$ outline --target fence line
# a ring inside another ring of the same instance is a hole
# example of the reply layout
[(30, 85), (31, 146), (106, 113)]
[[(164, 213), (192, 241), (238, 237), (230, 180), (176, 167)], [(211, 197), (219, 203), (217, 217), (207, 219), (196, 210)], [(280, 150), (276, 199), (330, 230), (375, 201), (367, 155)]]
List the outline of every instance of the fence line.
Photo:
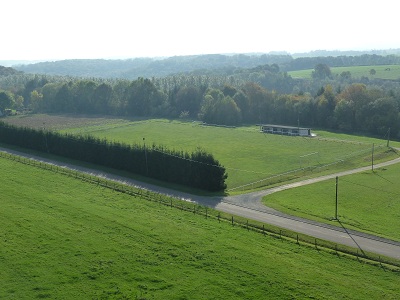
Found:
[(305, 235), (282, 229), (274, 226), (261, 223), (252, 223), (247, 219), (217, 211), (209, 207), (200, 205), (169, 196), (133, 186), (119, 181), (115, 181), (85, 173), (48, 163), (0, 151), (0, 157), (27, 165), (50, 171), (67, 176), (133, 196), (137, 198), (153, 202), (196, 215), (205, 217), (207, 219), (212, 219), (229, 223), (233, 226), (238, 226), (247, 230), (262, 234), (262, 235), (289, 241), (294, 242), (299, 245), (314, 247), (318, 250), (324, 249), (337, 254), (355, 256), (358, 260), (363, 259), (367, 262), (378, 264), (383, 267), (384, 264), (400, 268), (400, 262), (384, 259), (380, 257), (369, 256), (365, 253), (359, 254), (356, 249), (342, 245), (334, 244), (328, 241), (321, 240)]
[[(276, 179), (280, 178), (284, 178), (286, 176), (292, 176), (294, 177), (303, 172), (311, 172), (315, 170), (326, 168), (337, 164), (342, 163), (347, 159), (351, 158), (364, 153), (367, 153), (372, 150), (368, 149), (364, 149), (345, 156), (333, 162), (321, 165), (315, 165), (301, 168), (289, 171), (264, 178), (254, 182), (249, 183), (229, 189), (227, 190), (230, 191), (252, 189), (258, 187), (265, 186), (268, 180), (269, 181)], [(374, 147), (377, 149), (384, 147), (384, 145), (378, 145)], [(274, 184), (273, 180), (270, 184)], [(230, 168), (226, 168), (227, 170)], [(314, 152), (317, 153), (319, 152)]]

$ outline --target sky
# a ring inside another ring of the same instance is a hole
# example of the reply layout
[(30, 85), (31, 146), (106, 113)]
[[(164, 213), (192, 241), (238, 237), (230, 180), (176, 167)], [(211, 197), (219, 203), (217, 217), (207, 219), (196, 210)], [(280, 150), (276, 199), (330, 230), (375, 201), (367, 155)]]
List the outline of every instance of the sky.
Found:
[(267, 53), (277, 51), (285, 51), (289, 53), (307, 52), (317, 50), (375, 50), (400, 48), (400, 39), (397, 31), (398, 25), (398, 0), (363, 1), (349, 0), (324, 1), (320, 0), (194, 0), (83, 0), (13, 0), (2, 2), (0, 8), (0, 60), (58, 60), (65, 59), (158, 57), (223, 53)]

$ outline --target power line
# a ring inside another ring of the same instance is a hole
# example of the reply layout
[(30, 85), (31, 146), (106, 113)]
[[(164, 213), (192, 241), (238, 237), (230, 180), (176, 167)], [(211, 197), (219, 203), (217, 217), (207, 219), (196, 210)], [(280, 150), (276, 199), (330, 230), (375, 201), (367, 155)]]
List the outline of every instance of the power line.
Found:
[(400, 193), (392, 192), (377, 188), (365, 185), (358, 183), (352, 182), (341, 178), (341, 182), (342, 181), (355, 185), (365, 188), (382, 192), (389, 194), (400, 196)]

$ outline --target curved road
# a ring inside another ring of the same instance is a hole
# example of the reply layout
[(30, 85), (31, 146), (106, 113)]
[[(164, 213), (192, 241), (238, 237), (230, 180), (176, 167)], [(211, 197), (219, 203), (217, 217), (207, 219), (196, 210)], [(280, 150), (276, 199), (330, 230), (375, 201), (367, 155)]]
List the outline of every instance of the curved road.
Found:
[[(390, 240), (344, 228), (339, 221), (339, 226), (334, 226), (321, 223), (285, 214), (265, 206), (260, 202), (263, 196), (276, 192), (304, 185), (335, 178), (337, 176), (342, 176), (369, 170), (371, 167), (365, 167), (288, 184), (273, 188), (241, 195), (235, 196), (207, 197), (194, 195), (165, 188), (108, 173), (94, 169), (87, 168), (40, 157), (0, 147), (0, 151), (29, 158), (97, 176), (106, 178), (153, 191), (158, 193), (162, 193), (210, 207), (228, 213), (250, 219), (270, 224), (321, 239), (357, 248), (362, 252), (366, 251), (398, 259), (400, 260), (400, 242)], [(374, 165), (374, 168), (379, 168), (400, 162), (400, 157), (394, 160)]]

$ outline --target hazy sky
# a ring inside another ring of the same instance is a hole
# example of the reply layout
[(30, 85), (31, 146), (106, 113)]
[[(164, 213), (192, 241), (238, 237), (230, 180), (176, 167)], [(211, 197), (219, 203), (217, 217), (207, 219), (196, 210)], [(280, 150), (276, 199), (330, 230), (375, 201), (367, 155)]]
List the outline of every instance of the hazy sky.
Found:
[(4, 0), (0, 6), (0, 25), (1, 31), (0, 60), (29, 60), (87, 58), (123, 58), (186, 55), (191, 54), (269, 52), (271, 51), (304, 52), (315, 50), (363, 50), (400, 48), (400, 39), (398, 33), (398, 0), (363, 1), (349, 0), (326, 1), (322, 0), (247, 0), (243, 1), (231, 0), (97, 0)]

